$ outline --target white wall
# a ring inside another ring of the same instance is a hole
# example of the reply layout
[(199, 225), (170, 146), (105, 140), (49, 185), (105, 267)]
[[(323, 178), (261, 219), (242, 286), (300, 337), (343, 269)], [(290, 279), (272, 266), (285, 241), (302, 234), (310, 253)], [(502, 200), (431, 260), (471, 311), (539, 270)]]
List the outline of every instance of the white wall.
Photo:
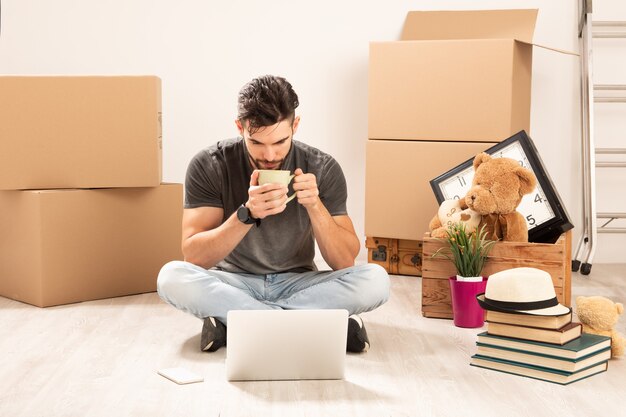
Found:
[[(359, 235), (364, 236), (364, 164), (367, 133), (367, 83), (368, 41), (397, 40), (406, 12), (410, 10), (517, 8), (536, 8), (540, 9), (535, 35), (536, 43), (574, 51), (578, 51), (576, 2), (571, 0), (411, 1), (391, 0), (383, 2), (339, 1), (233, 0), (226, 2), (212, 2), (204, 0), (3, 0), (2, 5), (2, 36), (0, 40), (0, 74), (157, 74), (163, 79), (164, 181), (182, 182), (188, 161), (197, 150), (220, 139), (235, 136), (236, 95), (241, 86), (255, 76), (267, 73), (282, 75), (292, 82), (300, 97), (302, 122), (297, 138), (333, 154), (343, 166), (349, 185), (348, 207)], [(581, 195), (578, 172), (580, 149), (579, 82), (579, 59), (535, 48), (531, 133), (575, 223), (581, 225)], [(622, 261), (603, 257), (600, 249), (596, 259), (606, 261)]]

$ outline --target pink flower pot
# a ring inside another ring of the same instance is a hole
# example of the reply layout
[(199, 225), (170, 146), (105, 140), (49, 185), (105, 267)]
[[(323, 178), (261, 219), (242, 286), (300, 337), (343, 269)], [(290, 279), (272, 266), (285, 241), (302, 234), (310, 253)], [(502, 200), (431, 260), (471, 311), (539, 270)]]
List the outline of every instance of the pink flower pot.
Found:
[(449, 281), (451, 294), (451, 300), (455, 327), (474, 328), (483, 327), (485, 312), (479, 305), (476, 299), (476, 295), (485, 292), (487, 281), (487, 277), (483, 277), (483, 281), (477, 282), (467, 282), (457, 281), (456, 277), (449, 277)]

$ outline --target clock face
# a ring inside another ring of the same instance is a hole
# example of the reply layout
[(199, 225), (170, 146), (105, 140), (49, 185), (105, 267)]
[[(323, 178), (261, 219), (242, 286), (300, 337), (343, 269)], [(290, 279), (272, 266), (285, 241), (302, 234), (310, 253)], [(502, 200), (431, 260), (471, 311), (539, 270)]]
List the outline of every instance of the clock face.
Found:
[[(493, 157), (507, 157), (518, 161), (520, 165), (533, 171), (538, 180), (537, 186), (533, 192), (524, 196), (517, 210), (525, 217), (529, 232), (529, 242), (542, 242), (556, 240), (561, 233), (573, 227), (553, 185), (530, 138), (523, 131), (485, 151)], [(431, 181), (431, 185), (436, 195), (439, 204), (445, 200), (463, 198), (471, 187), (474, 174), (473, 158)]]

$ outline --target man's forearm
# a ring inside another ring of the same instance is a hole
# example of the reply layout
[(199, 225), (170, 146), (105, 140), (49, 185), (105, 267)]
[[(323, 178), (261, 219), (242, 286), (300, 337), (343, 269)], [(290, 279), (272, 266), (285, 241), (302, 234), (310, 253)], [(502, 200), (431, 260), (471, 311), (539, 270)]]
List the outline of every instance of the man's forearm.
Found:
[(337, 270), (353, 266), (355, 258), (358, 254), (360, 248), (360, 244), (353, 231), (345, 229), (341, 225), (337, 224), (324, 205), (321, 202), (314, 207), (308, 210), (309, 215), (312, 224), (314, 235), (324, 259), (333, 270)]
[(233, 250), (245, 236), (253, 225), (248, 225), (239, 221), (234, 213), (222, 224), (217, 228), (195, 234), (184, 241), (182, 248), (185, 261), (189, 262), (207, 269), (211, 268), (233, 251)]

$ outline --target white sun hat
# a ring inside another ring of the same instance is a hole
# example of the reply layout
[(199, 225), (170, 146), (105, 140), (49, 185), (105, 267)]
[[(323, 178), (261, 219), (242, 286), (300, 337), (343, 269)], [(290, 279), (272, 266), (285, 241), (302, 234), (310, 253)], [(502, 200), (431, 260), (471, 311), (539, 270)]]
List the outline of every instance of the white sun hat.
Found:
[(488, 277), (485, 293), (476, 295), (478, 302), (483, 309), (509, 313), (548, 316), (558, 316), (570, 313), (571, 309), (562, 305), (558, 302), (550, 274), (545, 271), (535, 268), (523, 267), (505, 270), (494, 274)]

